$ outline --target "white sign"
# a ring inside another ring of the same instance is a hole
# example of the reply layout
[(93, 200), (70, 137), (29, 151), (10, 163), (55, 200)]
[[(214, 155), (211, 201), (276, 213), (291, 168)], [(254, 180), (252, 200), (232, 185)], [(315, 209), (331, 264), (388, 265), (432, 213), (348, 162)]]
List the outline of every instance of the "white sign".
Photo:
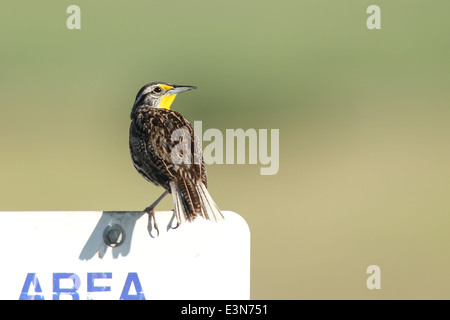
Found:
[(210, 222), (198, 217), (192, 224), (187, 222), (174, 229), (167, 230), (172, 216), (172, 211), (155, 212), (160, 234), (156, 234), (149, 216), (141, 212), (0, 212), (0, 223), (2, 227), (2, 242), (0, 276), (0, 299), (43, 299), (47, 300), (72, 299), (250, 299), (250, 233), (246, 221), (236, 213), (228, 211), (222, 212), (226, 220), (219, 222)]

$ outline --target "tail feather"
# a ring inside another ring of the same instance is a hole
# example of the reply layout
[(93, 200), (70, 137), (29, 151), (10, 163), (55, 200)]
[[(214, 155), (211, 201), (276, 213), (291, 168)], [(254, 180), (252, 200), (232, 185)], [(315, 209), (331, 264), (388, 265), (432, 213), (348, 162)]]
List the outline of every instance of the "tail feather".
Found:
[(174, 213), (179, 224), (187, 221), (191, 222), (199, 215), (208, 220), (217, 221), (223, 220), (223, 216), (220, 210), (212, 198), (203, 182), (197, 182), (195, 186), (191, 183), (184, 182), (180, 184), (173, 181), (170, 184), (171, 192), (173, 197), (174, 209)]
[(206, 219), (216, 221), (220, 221), (224, 219), (224, 218), (220, 210), (212, 198), (207, 189), (205, 185), (200, 181), (195, 187), (200, 197), (201, 211), (202, 216)]
[(180, 224), (186, 221), (188, 216), (187, 212), (185, 211), (182, 199), (182, 197), (180, 189), (176, 183), (171, 181), (170, 185), (171, 191), (173, 197), (174, 209), (174, 213), (176, 217), (178, 224)]

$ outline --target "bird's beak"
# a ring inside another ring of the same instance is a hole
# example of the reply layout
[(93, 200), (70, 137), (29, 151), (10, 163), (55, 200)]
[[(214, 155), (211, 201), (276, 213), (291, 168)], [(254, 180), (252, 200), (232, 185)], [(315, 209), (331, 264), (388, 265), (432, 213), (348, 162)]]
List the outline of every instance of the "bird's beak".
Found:
[(177, 94), (186, 91), (191, 90), (197, 88), (194, 86), (185, 86), (173, 85), (172, 88), (165, 92), (165, 93), (161, 98), (160, 103), (160, 107), (165, 109), (170, 110), (170, 107), (174, 100)]
[(186, 91), (194, 89), (196, 89), (196, 87), (194, 86), (190, 86), (174, 85), (172, 89), (168, 90), (165, 94), (166, 95), (172, 95), (180, 93)]

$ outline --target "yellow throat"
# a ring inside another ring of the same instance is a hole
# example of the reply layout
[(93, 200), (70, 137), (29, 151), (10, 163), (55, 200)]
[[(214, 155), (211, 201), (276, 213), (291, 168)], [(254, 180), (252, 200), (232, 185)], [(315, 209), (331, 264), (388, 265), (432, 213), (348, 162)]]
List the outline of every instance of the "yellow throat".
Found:
[[(170, 94), (168, 95), (163, 95), (160, 100), (160, 107), (165, 109), (170, 110), (170, 108), (176, 96), (176, 94)], [(170, 90), (175, 88), (169, 85), (161, 84), (160, 87), (166, 90)]]

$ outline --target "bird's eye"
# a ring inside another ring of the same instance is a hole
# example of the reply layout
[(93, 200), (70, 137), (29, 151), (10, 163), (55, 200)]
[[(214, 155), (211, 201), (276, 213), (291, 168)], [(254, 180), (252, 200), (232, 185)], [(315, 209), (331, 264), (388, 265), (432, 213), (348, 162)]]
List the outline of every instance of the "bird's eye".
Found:
[(153, 91), (156, 93), (161, 93), (162, 91), (163, 90), (159, 87), (155, 87)]

